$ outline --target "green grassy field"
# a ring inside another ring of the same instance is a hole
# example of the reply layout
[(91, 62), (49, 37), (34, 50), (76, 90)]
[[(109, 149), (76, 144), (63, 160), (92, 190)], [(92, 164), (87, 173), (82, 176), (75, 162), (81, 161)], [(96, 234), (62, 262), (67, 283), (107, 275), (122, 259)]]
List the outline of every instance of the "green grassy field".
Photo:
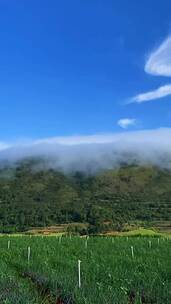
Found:
[[(77, 237), (64, 237), (20, 236), (12, 237), (4, 236), (0, 238), (0, 303), (11, 304), (15, 303), (32, 304), (48, 303), (65, 304), (100, 304), (98, 303), (115, 304), (137, 303), (171, 304), (171, 239), (154, 237), (92, 237), (88, 239)], [(81, 260), (81, 289), (78, 285), (78, 260)], [(28, 247), (30, 247), (30, 258), (28, 262)]]

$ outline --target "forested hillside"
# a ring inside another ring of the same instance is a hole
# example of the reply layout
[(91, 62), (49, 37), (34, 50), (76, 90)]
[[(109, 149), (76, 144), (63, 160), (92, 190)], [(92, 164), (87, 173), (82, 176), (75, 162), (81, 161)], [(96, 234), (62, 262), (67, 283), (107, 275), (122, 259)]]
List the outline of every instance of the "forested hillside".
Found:
[(78, 222), (88, 223), (89, 232), (96, 232), (107, 229), (112, 229), (119, 230), (124, 229), (125, 224), (140, 223), (145, 226), (152, 226), (159, 222), (167, 222), (171, 221), (171, 172), (154, 167), (124, 166), (119, 169), (103, 171), (93, 175), (89, 175), (80, 172), (76, 172), (65, 174), (51, 170), (36, 169), (34, 160), (28, 160), (19, 163), (16, 167), (10, 168), (8, 166), (0, 170), (0, 231), (5, 232), (20, 231), (25, 230), (31, 227), (42, 227), (61, 223)]

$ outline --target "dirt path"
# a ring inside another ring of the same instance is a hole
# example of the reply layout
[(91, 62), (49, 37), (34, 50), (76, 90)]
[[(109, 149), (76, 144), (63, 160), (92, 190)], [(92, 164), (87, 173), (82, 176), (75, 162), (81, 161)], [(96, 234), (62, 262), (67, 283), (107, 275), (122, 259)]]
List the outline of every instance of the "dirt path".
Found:
[(49, 279), (40, 275), (40, 274), (27, 270), (28, 271), (23, 270), (21, 266), (15, 264), (11, 265), (17, 272), (17, 273), (21, 278), (29, 280), (32, 285), (32, 288), (35, 288), (37, 291), (40, 297), (41, 301), (42, 304), (75, 304), (73, 301), (72, 296), (67, 296), (63, 295), (61, 288), (60, 286), (55, 292), (55, 294), (54, 291), (53, 293), (49, 285)]

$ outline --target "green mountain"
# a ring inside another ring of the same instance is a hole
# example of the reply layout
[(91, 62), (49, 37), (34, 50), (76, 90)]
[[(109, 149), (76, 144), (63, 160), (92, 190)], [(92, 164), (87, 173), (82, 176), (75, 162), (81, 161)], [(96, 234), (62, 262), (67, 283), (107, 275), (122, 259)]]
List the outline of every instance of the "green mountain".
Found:
[(171, 222), (171, 172), (167, 170), (162, 170), (156, 167), (124, 166), (116, 170), (107, 170), (91, 176), (81, 172), (75, 172), (67, 174), (47, 169), (40, 169), (38, 165), (39, 161), (35, 160), (27, 160), (21, 162), (13, 168), (7, 167), (0, 170), (0, 231), (5, 232), (20, 231), (28, 229), (31, 227), (40, 227), (63, 223), (76, 222), (83, 222), (88, 223), (89, 232), (95, 232), (107, 229), (113, 229), (118, 230), (125, 229), (125, 225), (138, 224), (142, 226), (159, 226), (166, 225)]

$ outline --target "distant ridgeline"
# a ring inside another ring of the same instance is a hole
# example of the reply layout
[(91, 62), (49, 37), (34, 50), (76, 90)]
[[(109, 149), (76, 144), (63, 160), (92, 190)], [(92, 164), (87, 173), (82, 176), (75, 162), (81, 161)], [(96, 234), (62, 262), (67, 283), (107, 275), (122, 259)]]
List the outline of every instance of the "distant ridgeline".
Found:
[(138, 224), (142, 226), (158, 226), (171, 221), (171, 172), (154, 167), (124, 166), (117, 170), (107, 170), (90, 176), (80, 172), (75, 172), (67, 174), (51, 170), (35, 169), (35, 160), (21, 161), (17, 166), (11, 168), (7, 166), (0, 170), (0, 232), (6, 232), (23, 231), (33, 227), (41, 227), (64, 223), (78, 222), (81, 223), (88, 223), (88, 232), (98, 232), (106, 230), (120, 230), (125, 229), (125, 224)]

